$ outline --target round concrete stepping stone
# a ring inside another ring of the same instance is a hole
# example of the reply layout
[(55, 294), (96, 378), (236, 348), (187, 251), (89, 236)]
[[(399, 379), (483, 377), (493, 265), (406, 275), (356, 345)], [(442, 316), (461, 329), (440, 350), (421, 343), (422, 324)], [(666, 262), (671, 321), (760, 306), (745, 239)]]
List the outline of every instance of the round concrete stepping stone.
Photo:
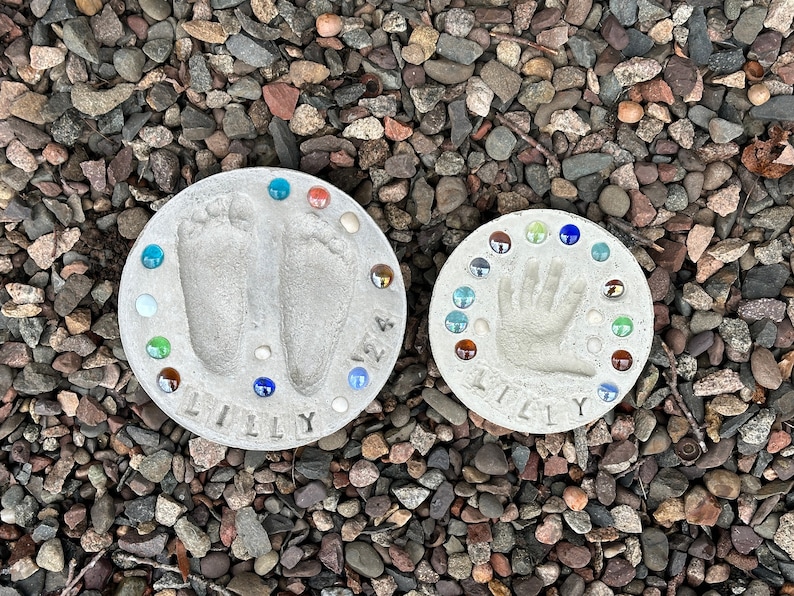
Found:
[(474, 412), (507, 429), (538, 434), (571, 430), (603, 416), (623, 399), (635, 383), (649, 355), (653, 336), (652, 301), (646, 278), (630, 251), (616, 238), (589, 220), (560, 211), (540, 209), (507, 214), (479, 228), (458, 246), (443, 267), (434, 287), (429, 316), (429, 331), (433, 355), (440, 372), (457, 397)]
[(210, 440), (230, 446), (256, 450), (281, 450), (303, 445), (333, 433), (358, 416), (386, 383), (399, 353), (406, 322), (406, 299), (399, 263), (385, 236), (361, 206), (340, 190), (306, 173), (276, 168), (254, 168), (218, 174), (197, 182), (166, 203), (146, 225), (129, 254), (120, 285), (119, 320), (124, 349), (137, 380), (162, 410), (187, 429)]

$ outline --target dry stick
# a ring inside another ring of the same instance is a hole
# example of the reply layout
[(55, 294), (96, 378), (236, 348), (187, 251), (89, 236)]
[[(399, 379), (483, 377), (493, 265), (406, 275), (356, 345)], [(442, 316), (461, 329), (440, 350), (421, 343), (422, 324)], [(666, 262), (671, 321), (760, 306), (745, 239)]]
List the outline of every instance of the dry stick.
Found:
[(515, 42), (520, 45), (524, 45), (552, 55), (557, 55), (560, 53), (556, 50), (548, 47), (531, 41), (521, 37), (497, 32), (491, 31), (489, 35), (498, 40)]
[(544, 156), (547, 161), (547, 169), (549, 169), (551, 177), (558, 177), (561, 169), (560, 163), (556, 156), (540, 143), (536, 140), (522, 131), (514, 124), (506, 118), (501, 113), (496, 113), (496, 118), (500, 123), (508, 128)]
[[(95, 554), (93, 558), (89, 562), (75, 577), (71, 579), (63, 589), (60, 596), (68, 596), (73, 593), (74, 588), (82, 578), (102, 557), (106, 553), (107, 549), (103, 549)], [(73, 573), (72, 560), (70, 563), (70, 575)]]
[(684, 414), (688, 422), (691, 427), (701, 449), (704, 454), (708, 451), (703, 433), (698, 423), (689, 409), (686, 405), (683, 398), (678, 390), (677, 383), (677, 369), (675, 356), (672, 350), (666, 343), (662, 342), (662, 346), (666, 354), (670, 364), (670, 372), (665, 374), (669, 386), (678, 406)]
[[(181, 577), (182, 573), (179, 567), (170, 565), (162, 564), (154, 560), (144, 558), (140, 558), (130, 554), (124, 553), (117, 553), (116, 557), (124, 561), (149, 566), (156, 569), (176, 573)], [(200, 575), (189, 573), (188, 578), (201, 584), (206, 588), (214, 590), (223, 596), (236, 596), (224, 587), (211, 581)]]
[(660, 246), (651, 240), (641, 235), (634, 227), (622, 220), (609, 215), (607, 220), (613, 225), (632, 237), (638, 244), (650, 247), (659, 252), (664, 252), (664, 248)]

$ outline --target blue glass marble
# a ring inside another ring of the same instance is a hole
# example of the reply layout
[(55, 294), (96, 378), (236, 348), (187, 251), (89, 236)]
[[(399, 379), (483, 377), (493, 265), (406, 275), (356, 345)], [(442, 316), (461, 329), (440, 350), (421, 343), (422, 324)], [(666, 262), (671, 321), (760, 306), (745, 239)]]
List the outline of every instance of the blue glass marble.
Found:
[(490, 265), (486, 259), (479, 257), (472, 260), (469, 267), (470, 271), (472, 275), (478, 278), (486, 278), (490, 271)]
[(475, 293), (473, 289), (467, 286), (463, 286), (456, 289), (453, 293), (453, 302), (456, 307), (463, 309), (467, 308), (473, 304), (475, 300)]
[(617, 398), (619, 394), (619, 390), (617, 386), (611, 383), (601, 383), (597, 389), (598, 396), (605, 402), (613, 402)]
[(164, 259), (164, 251), (159, 245), (151, 244), (144, 248), (141, 257), (142, 264), (148, 269), (154, 269), (160, 266)]
[(594, 260), (598, 262), (605, 262), (609, 258), (610, 254), (610, 250), (607, 244), (602, 242), (600, 242), (593, 245), (591, 249), (591, 255)]
[(253, 383), (253, 389), (256, 394), (261, 397), (268, 397), (274, 394), (276, 390), (276, 386), (273, 380), (269, 378), (265, 377), (258, 377)]
[(361, 367), (355, 367), (348, 373), (348, 382), (351, 388), (355, 390), (360, 390), (366, 387), (369, 382), (369, 376), (367, 371)]
[(559, 235), (560, 239), (564, 244), (569, 245), (574, 245), (579, 241), (580, 237), (580, 230), (576, 225), (572, 224), (567, 224), (561, 228)]
[(468, 317), (463, 312), (457, 311), (452, 311), (447, 316), (445, 320), (445, 325), (448, 330), (453, 333), (461, 333), (468, 327)]
[(290, 184), (285, 178), (275, 178), (269, 183), (268, 191), (271, 197), (276, 200), (284, 200), (290, 195)]

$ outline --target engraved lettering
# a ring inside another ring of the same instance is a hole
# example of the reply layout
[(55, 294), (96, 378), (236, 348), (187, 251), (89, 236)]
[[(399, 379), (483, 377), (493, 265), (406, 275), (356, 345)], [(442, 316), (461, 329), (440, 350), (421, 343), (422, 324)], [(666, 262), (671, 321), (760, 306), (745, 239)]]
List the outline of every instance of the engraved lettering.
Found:
[(584, 397), (580, 401), (573, 397), (573, 401), (579, 406), (579, 415), (583, 417), (583, 412), (582, 410), (583, 404), (587, 401), (588, 397)]
[(555, 425), (556, 423), (552, 421), (552, 416), (551, 418), (552, 412), (552, 407), (551, 405), (547, 405), (546, 410), (547, 408), (547, 423), (550, 425)]
[(395, 326), (395, 322), (389, 317), (389, 315), (378, 310), (375, 314), (375, 321), (380, 331), (385, 332), (391, 330)]
[(313, 431), (312, 424), (312, 420), (316, 412), (310, 412), (308, 416), (302, 413), (298, 415), (306, 422), (307, 427), (305, 432), (309, 433)]
[(280, 426), (278, 417), (274, 416), (272, 420), (271, 431), (271, 438), (278, 439), (283, 438), (284, 434)]
[(530, 405), (530, 400), (526, 400), (523, 405), (518, 415), (520, 417), (529, 420), (531, 417), (531, 415), (527, 410)]
[(253, 414), (249, 414), (247, 420), (245, 435), (255, 437), (259, 435), (258, 431), (255, 431), (254, 428), (256, 421), (256, 416)]
[(386, 351), (372, 335), (367, 332), (364, 335), (362, 339), (361, 345), (356, 352), (351, 355), (351, 359), (358, 362), (363, 362), (368, 359), (374, 365), (378, 364), (385, 355)]
[(485, 392), (486, 388), (483, 382), (484, 377), (486, 372), (483, 368), (477, 369), (475, 378), (471, 382), (471, 388)]
[(220, 413), (216, 421), (216, 425), (219, 426), (223, 426), (224, 420), (229, 410), (229, 406), (225, 405), (222, 408)]
[(199, 409), (200, 405), (198, 404), (199, 398), (199, 393), (194, 390), (189, 393), (189, 401), (184, 407), (182, 411), (184, 414), (195, 418), (199, 413), (198, 407)]
[(505, 396), (508, 392), (510, 388), (509, 386), (505, 386), (498, 398), (496, 400), (497, 403), (502, 403), (502, 401)]

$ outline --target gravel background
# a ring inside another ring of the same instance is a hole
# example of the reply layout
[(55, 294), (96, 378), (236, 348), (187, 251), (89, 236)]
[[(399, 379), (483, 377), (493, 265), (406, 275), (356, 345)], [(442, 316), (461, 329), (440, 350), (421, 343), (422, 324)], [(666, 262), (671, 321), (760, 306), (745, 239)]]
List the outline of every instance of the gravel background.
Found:
[[(307, 0), (4, 0), (0, 5), (0, 339), (0, 595), (354, 594), (525, 595), (793, 594), (794, 586), (794, 468), (790, 421), (794, 416), (794, 282), (791, 277), (794, 150), (788, 140), (794, 108), (793, 0), (608, 0), (523, 0), (477, 4), (458, 0)], [(389, 384), (354, 424), (310, 447), (282, 453), (242, 452), (193, 437), (164, 416), (140, 389), (121, 351), (116, 312), (118, 281), (129, 248), (153, 212), (183, 187), (215, 172), (256, 165), (297, 167), (338, 185), (362, 203), (393, 243), (406, 279), (410, 314), (403, 352)], [(500, 214), (535, 206), (569, 210), (606, 226), (630, 247), (648, 276), (655, 306), (655, 345), (635, 391), (607, 418), (570, 433), (532, 437), (508, 432), (462, 410), (439, 375), (429, 352), (426, 314), (433, 282), (446, 257), (469, 232)]]

